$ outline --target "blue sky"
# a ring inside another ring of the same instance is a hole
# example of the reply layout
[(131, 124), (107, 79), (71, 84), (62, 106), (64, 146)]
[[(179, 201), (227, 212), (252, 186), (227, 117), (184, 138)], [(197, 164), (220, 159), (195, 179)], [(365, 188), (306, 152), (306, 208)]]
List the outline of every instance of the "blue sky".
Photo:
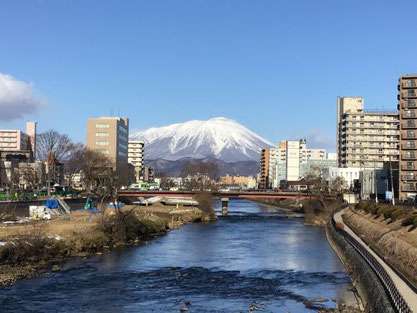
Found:
[(273, 142), (304, 136), (309, 139), (310, 145), (334, 149), (336, 121), (336, 96), (364, 96), (366, 108), (396, 109), (396, 86), (399, 75), (416, 72), (417, 58), (417, 1), (352, 1), (204, 0), (150, 0), (146, 1), (62, 0), (2, 0), (0, 4), (0, 73), (19, 81), (32, 84), (36, 108), (24, 107), (28, 114), (15, 118), (6, 116), (6, 111), (16, 109), (12, 100), (0, 106), (0, 128), (24, 128), (25, 120), (37, 120), (40, 131), (52, 128), (69, 135), (76, 141), (85, 141), (86, 121), (87, 117), (108, 116), (111, 112), (130, 117), (131, 130), (165, 125), (176, 122), (222, 116), (234, 119)]

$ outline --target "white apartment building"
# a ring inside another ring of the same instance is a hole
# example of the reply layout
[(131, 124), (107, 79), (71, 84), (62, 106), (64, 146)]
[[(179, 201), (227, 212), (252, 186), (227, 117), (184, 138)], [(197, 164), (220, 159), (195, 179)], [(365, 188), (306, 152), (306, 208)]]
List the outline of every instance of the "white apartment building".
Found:
[(368, 111), (364, 111), (364, 99), (355, 97), (338, 97), (337, 102), (337, 152), (338, 166), (346, 168), (364, 167), (373, 168), (383, 168), (384, 162), (399, 161), (399, 119), (398, 112), (394, 111), (390, 112)]
[(144, 154), (144, 142), (140, 141), (129, 141), (128, 144), (128, 163), (132, 164), (134, 168), (135, 174), (135, 178), (137, 184), (140, 181), (141, 177), (141, 173), (143, 168)]
[(300, 141), (287, 141), (287, 150), (286, 163), (287, 181), (296, 181), (299, 179), (300, 169)]
[[(269, 176), (272, 187), (277, 188), (279, 187), (281, 181), (296, 181), (304, 177), (314, 168), (319, 168), (336, 166), (335, 156), (332, 154), (328, 154), (325, 149), (308, 149), (307, 144), (305, 139), (294, 141), (281, 141), (278, 147), (270, 149), (270, 160), (269, 164), (270, 172)], [(327, 158), (330, 155), (330, 159)]]

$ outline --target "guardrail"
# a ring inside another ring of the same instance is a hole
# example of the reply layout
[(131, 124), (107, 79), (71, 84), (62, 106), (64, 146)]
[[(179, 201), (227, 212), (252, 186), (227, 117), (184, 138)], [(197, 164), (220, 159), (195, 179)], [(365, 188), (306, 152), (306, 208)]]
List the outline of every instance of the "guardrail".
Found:
[(354, 238), (348, 233), (344, 230), (336, 227), (336, 222), (332, 216), (332, 223), (336, 231), (343, 235), (345, 238), (354, 248), (365, 260), (370, 266), (373, 270), (383, 285), (386, 292), (393, 305), (395, 310), (400, 313), (412, 313), (412, 311), (409, 307), (407, 303), (401, 295), (398, 290), (391, 278), (386, 271), (382, 266), (368, 250), (364, 247)]

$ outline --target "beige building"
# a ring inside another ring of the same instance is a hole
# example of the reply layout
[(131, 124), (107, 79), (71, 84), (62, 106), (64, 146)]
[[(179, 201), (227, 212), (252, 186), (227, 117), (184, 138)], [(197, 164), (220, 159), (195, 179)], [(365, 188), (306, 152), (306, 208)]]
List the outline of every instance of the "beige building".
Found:
[(226, 176), (221, 176), (219, 179), (220, 183), (227, 185), (237, 185), (252, 188), (256, 187), (256, 181), (254, 177), (248, 176), (231, 176), (227, 173)]
[(417, 190), (416, 184), (417, 180), (417, 75), (406, 75), (399, 78), (398, 91), (399, 89), (398, 99), (399, 103), (398, 108), (400, 115), (400, 132), (401, 136), (400, 141), (400, 154), (399, 177), (399, 196), (400, 200), (405, 200), (410, 197), (416, 198)]
[(129, 122), (128, 118), (114, 117), (102, 117), (98, 118), (91, 118), (87, 120), (87, 149), (95, 150), (105, 155), (114, 162), (115, 170), (127, 170), (128, 164), (128, 148), (129, 126)]
[(27, 150), (32, 151), (34, 157), (36, 148), (36, 122), (26, 122), (26, 132), (19, 130), (0, 130), (0, 151), (18, 151)]
[(128, 162), (132, 165), (133, 165), (135, 173), (135, 180), (137, 184), (141, 179), (141, 173), (143, 168), (144, 154), (144, 142), (138, 141), (129, 141), (128, 144)]
[(398, 161), (399, 157), (398, 153), (399, 137), (399, 118), (397, 112), (364, 111), (364, 98), (342, 97), (338, 97), (337, 102), (337, 156), (338, 166), (344, 168), (349, 167), (382, 168), (385, 162)]

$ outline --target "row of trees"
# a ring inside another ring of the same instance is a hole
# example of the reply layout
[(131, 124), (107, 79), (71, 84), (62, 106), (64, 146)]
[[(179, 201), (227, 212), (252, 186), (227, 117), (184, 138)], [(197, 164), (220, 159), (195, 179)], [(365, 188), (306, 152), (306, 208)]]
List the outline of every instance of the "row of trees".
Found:
[[(75, 176), (81, 174), (84, 185), (89, 193), (93, 193), (102, 201), (107, 198), (117, 199), (117, 193), (121, 186), (129, 183), (128, 168), (119, 168), (116, 172), (114, 162), (105, 155), (94, 150), (89, 150), (81, 143), (75, 143), (65, 134), (61, 134), (53, 129), (37, 135), (36, 156), (37, 162), (33, 163), (25, 163), (15, 164), (10, 176), (9, 187), (11, 194), (17, 192), (21, 194), (24, 193), (20, 186), (26, 186), (26, 191), (30, 191), (47, 186), (43, 185), (41, 187), (39, 182), (49, 182), (54, 181), (58, 171), (56, 167), (60, 167), (60, 173), (63, 177), (66, 185), (71, 186)], [(40, 177), (40, 175), (45, 175), (48, 177)]]

